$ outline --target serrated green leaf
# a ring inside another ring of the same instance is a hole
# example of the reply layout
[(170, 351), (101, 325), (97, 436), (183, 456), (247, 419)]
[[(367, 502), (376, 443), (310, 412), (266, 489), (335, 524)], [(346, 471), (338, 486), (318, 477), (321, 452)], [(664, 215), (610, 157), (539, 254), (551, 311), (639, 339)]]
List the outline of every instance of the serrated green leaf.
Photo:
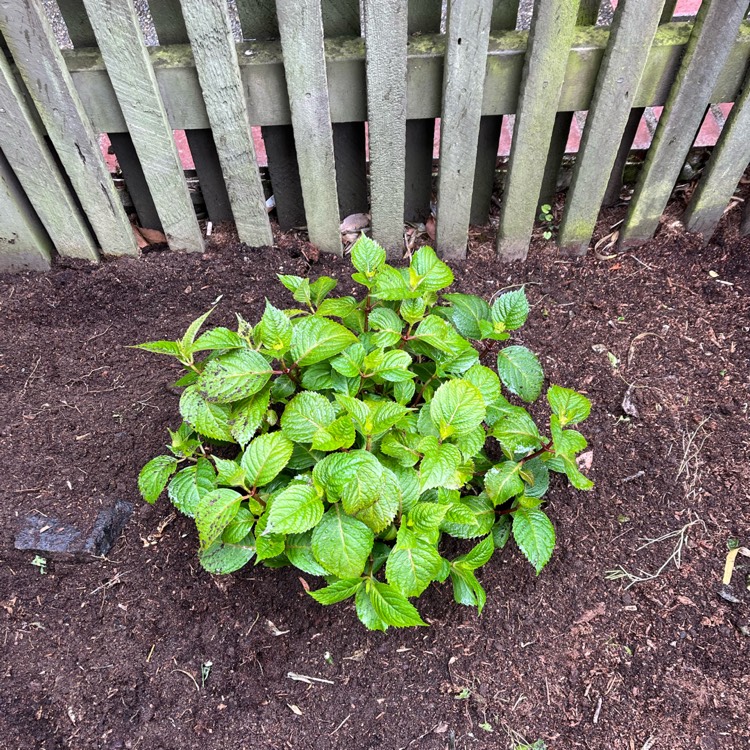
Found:
[(546, 514), (537, 509), (520, 509), (513, 514), (512, 533), (519, 548), (535, 569), (538, 575), (551, 557), (555, 544), (555, 530)]
[(341, 500), (347, 513), (354, 514), (372, 505), (376, 500), (381, 489), (382, 465), (372, 453), (364, 450), (353, 450), (346, 453), (337, 453), (329, 454), (314, 467), (313, 474), (314, 483), (325, 492), (330, 502)]
[(543, 498), (549, 487), (549, 470), (545, 463), (539, 457), (525, 462), (521, 473), (522, 479), (526, 482), (525, 489), (525, 495), (536, 498)]
[(341, 354), (340, 354), (331, 361), (331, 366), (338, 372), (346, 377), (358, 377), (362, 371), (364, 365), (366, 353), (364, 347), (358, 342), (346, 348)]
[(454, 599), (457, 603), (468, 606), (476, 606), (480, 615), (486, 602), (486, 593), (474, 574), (471, 570), (453, 567), (452, 566), (450, 574), (454, 592)]
[(495, 520), (495, 508), (492, 502), (485, 493), (475, 496), (468, 496), (461, 499), (460, 504), (467, 508), (472, 512), (474, 519), (474, 524), (453, 523), (446, 520), (441, 524), (441, 530), (457, 538), (468, 539), (484, 536), (490, 533)]
[(399, 423), (408, 412), (408, 408), (393, 401), (387, 400), (381, 401), (368, 401), (369, 414), (365, 424), (366, 434), (379, 435)]
[(189, 352), (193, 351), (193, 344), (198, 331), (202, 325), (214, 309), (213, 308), (199, 317), (190, 324), (180, 343), (181, 349), (185, 352)]
[(486, 434), (483, 427), (480, 425), (469, 433), (455, 437), (455, 443), (463, 455), (464, 459), (469, 459), (473, 458), (479, 454), (485, 444), (486, 438)]
[(177, 458), (170, 456), (157, 456), (149, 461), (140, 471), (138, 479), (138, 488), (144, 500), (150, 504), (154, 504), (162, 492), (172, 474), (176, 471), (178, 464)]
[(307, 390), (316, 391), (329, 390), (333, 388), (333, 381), (332, 376), (331, 363), (324, 361), (311, 366), (304, 369), (302, 374), (301, 383), (302, 387)]
[(217, 327), (206, 332), (197, 339), (192, 346), (192, 352), (215, 350), (226, 350), (244, 348), (247, 346), (246, 341), (237, 333), (225, 327)]
[(198, 381), (198, 388), (202, 396), (207, 400), (224, 403), (236, 402), (253, 395), (261, 390), (269, 380), (273, 371), (267, 360), (257, 352), (249, 349), (236, 349), (208, 361)]
[(461, 453), (456, 446), (449, 444), (442, 444), (435, 449), (425, 454), (419, 468), (421, 492), (434, 487), (446, 487), (450, 489), (457, 489), (464, 484), (458, 481), (457, 475), (462, 461)]
[(275, 377), (270, 385), (270, 394), (274, 401), (285, 401), (296, 392), (297, 386), (288, 375), (280, 375)]
[(301, 320), (294, 326), (292, 336), (290, 354), (293, 360), (300, 366), (308, 366), (335, 356), (357, 341), (356, 336), (342, 325), (327, 318), (315, 316), (310, 316)]
[(418, 325), (410, 340), (424, 343), (439, 351), (450, 354), (454, 354), (456, 349), (455, 345), (455, 337), (459, 336), (451, 325), (436, 315), (427, 315)]
[(284, 352), (290, 347), (292, 338), (292, 324), (288, 317), (279, 309), (266, 300), (266, 305), (264, 313), (260, 321), (254, 330), (254, 337), (257, 343), (277, 354)]
[(486, 493), (496, 506), (505, 503), (511, 498), (523, 492), (524, 488), (524, 483), (520, 476), (521, 464), (511, 461), (505, 461), (495, 466), (486, 473), (484, 483)]
[(245, 445), (250, 441), (261, 425), (269, 407), (271, 387), (267, 386), (258, 393), (248, 398), (233, 404), (229, 420), (229, 425), (232, 437), (241, 445)]
[(539, 449), (542, 443), (538, 429), (532, 418), (523, 410), (522, 412), (515, 412), (510, 416), (500, 419), (494, 426), (491, 434), (500, 441), (503, 448), (512, 456), (516, 454), (524, 454)]
[(232, 573), (246, 565), (255, 556), (255, 538), (250, 534), (238, 544), (229, 544), (217, 542), (199, 553), (199, 561), (203, 568), (208, 572), (215, 575), (222, 575)]
[(321, 276), (310, 284), (310, 291), (312, 303), (316, 306), (320, 305), (321, 303), (328, 294), (335, 289), (338, 283), (336, 280), (328, 276)]
[(338, 418), (326, 428), (317, 431), (313, 437), (312, 444), (312, 449), (323, 451), (334, 451), (342, 448), (347, 449), (353, 445), (356, 436), (354, 426), (351, 417), (345, 415)]
[(585, 396), (571, 389), (563, 388), (553, 384), (547, 391), (547, 398), (554, 414), (557, 415), (560, 421), (560, 426), (564, 427), (568, 424), (575, 424), (583, 421), (589, 416), (591, 408), (591, 402)]
[(279, 474), (287, 464), (293, 452), (293, 443), (283, 434), (279, 431), (263, 435), (252, 440), (245, 450), (241, 460), (241, 465), (249, 484), (254, 487), (260, 487), (266, 485)]
[(374, 331), (389, 331), (399, 334), (399, 339), (404, 324), (395, 311), (385, 307), (377, 307), (370, 312), (368, 319), (370, 328)]
[(414, 381), (410, 379), (410, 380), (399, 381), (393, 384), (393, 396), (396, 401), (404, 405), (409, 403), (414, 396), (416, 389)]
[(326, 317), (334, 317), (345, 318), (353, 313), (357, 306), (356, 298), (349, 296), (344, 297), (323, 299), (317, 308), (316, 315)]
[(433, 422), (439, 431), (442, 440), (453, 435), (465, 435), (473, 431), (480, 426), (486, 414), (486, 408), (481, 394), (477, 388), (467, 381), (460, 379), (455, 379), (444, 383), (438, 388), (430, 404), (430, 415)]
[(294, 299), (302, 304), (310, 305), (311, 301), (310, 284), (309, 279), (298, 277), (300, 276), (276, 274), (280, 281), (286, 288), (292, 292)]
[(409, 511), (409, 520), (414, 526), (424, 530), (435, 530), (439, 528), (450, 509), (450, 505), (431, 502), (418, 502), (413, 505)]
[(500, 549), (504, 548), (510, 538), (512, 522), (510, 515), (502, 515), (492, 528), (492, 537), (496, 549)]
[(308, 531), (301, 534), (290, 534), (286, 536), (285, 543), (285, 553), (291, 564), (306, 573), (318, 576), (327, 576), (331, 573), (321, 566), (315, 559), (312, 552), (311, 545), (312, 531)]
[(421, 293), (412, 289), (409, 284), (408, 279), (408, 272), (404, 269), (398, 269), (386, 264), (385, 264), (378, 273), (375, 279), (371, 294), (375, 298), (386, 301), (396, 301), (419, 297)]
[(501, 386), (500, 381), (496, 373), (489, 368), (479, 364), (475, 364), (463, 373), (462, 378), (476, 387), (481, 394), (486, 407), (495, 404), (501, 396)]
[(398, 431), (391, 431), (385, 435), (380, 445), (380, 449), (383, 454), (393, 457), (403, 466), (410, 467), (415, 465), (421, 457), (421, 453), (416, 449), (422, 437), (413, 433), (405, 433)]
[(488, 321), (490, 317), (490, 306), (484, 299), (474, 295), (460, 294), (445, 294), (442, 298), (451, 303), (450, 307), (444, 308), (447, 316), (462, 336), (470, 339), (479, 340), (482, 336), (480, 325), (480, 321)]
[(405, 527), (401, 527), (398, 534), (397, 541), (388, 558), (386, 565), (386, 580), (406, 597), (418, 597), (429, 585), (440, 569), (442, 564), (442, 559), (436, 548)]
[(427, 625), (422, 619), (415, 607), (396, 589), (392, 586), (373, 580), (369, 588), (369, 593), (373, 608), (378, 616), (385, 624), (397, 627), (405, 627)]
[(251, 531), (255, 523), (255, 516), (246, 508), (241, 506), (237, 513), (224, 530), (222, 537), (222, 542), (229, 544), (238, 544), (242, 542)]
[(403, 493), (396, 477), (389, 469), (383, 469), (378, 497), (374, 503), (356, 514), (356, 518), (362, 521), (376, 534), (385, 530), (393, 520), (401, 508)]
[(421, 297), (410, 299), (404, 299), (399, 306), (399, 312), (401, 317), (408, 323), (412, 325), (421, 320), (425, 316), (426, 308), (426, 301)]
[(517, 290), (505, 293), (499, 296), (495, 301), (491, 309), (491, 318), (494, 323), (502, 323), (505, 330), (515, 330), (519, 328), (526, 322), (529, 312), (529, 306), (524, 289), (522, 288)]
[(449, 266), (439, 259), (431, 247), (423, 246), (412, 256), (410, 267), (416, 274), (418, 281), (416, 286), (421, 292), (428, 291), (436, 292), (453, 284), (454, 276)]
[(318, 430), (325, 430), (336, 418), (334, 407), (323, 395), (314, 392), (304, 391), (295, 396), (287, 405), (281, 417), (281, 430), (288, 439), (298, 443), (310, 443)]
[(334, 504), (323, 516), (320, 522), (313, 531), (311, 543), (313, 553), (317, 562), (339, 578), (355, 578), (361, 576), (374, 542), (374, 533), (365, 523), (345, 514), (339, 504)]
[(268, 512), (268, 518), (266, 530), (272, 533), (285, 534), (290, 533), (299, 534), (309, 530), (318, 524), (324, 513), (324, 508), (321, 498), (321, 493), (313, 486), (305, 484), (291, 484), (275, 496)]
[(179, 343), (174, 341), (160, 340), (140, 344), (132, 346), (132, 348), (140, 349), (148, 352), (160, 354), (177, 357), (179, 359), (183, 359), (183, 353)]
[(362, 578), (352, 578), (337, 581), (321, 589), (308, 592), (310, 596), (323, 605), (329, 605), (343, 601), (350, 598), (356, 594), (359, 588), (365, 584)]
[(467, 553), (454, 560), (454, 565), (459, 566), (465, 569), (474, 570), (486, 564), (490, 559), (495, 549), (495, 546), (492, 535), (489, 535), (475, 546)]
[(182, 418), (194, 428), (198, 433), (212, 439), (233, 442), (233, 437), (230, 427), (230, 408), (216, 403), (210, 403), (203, 398), (199, 392), (197, 384), (186, 388), (180, 399), (180, 411)]
[(529, 403), (535, 401), (540, 395), (544, 379), (542, 368), (537, 356), (524, 346), (507, 346), (499, 352), (497, 362), (500, 379), (508, 390), (517, 395), (523, 400)]
[(242, 497), (238, 492), (225, 488), (219, 488), (202, 496), (195, 510), (195, 520), (199, 535), (201, 549), (206, 550), (219, 540), (224, 530), (237, 513), (239, 509)]
[(371, 599), (366, 587), (363, 586), (357, 590), (355, 598), (356, 611), (358, 617), (368, 630), (381, 631), (386, 631), (388, 626), (378, 615), (373, 607)]
[(216, 474), (210, 462), (206, 459), (201, 457), (197, 461), (195, 465), (189, 466), (178, 472), (171, 480), (168, 490), (169, 497), (172, 503), (180, 512), (193, 519), (197, 507), (202, 497), (215, 489), (217, 484)]
[(386, 251), (366, 235), (362, 234), (357, 240), (353, 246), (351, 252), (351, 260), (354, 267), (369, 280), (375, 277), (385, 263), (386, 259)]

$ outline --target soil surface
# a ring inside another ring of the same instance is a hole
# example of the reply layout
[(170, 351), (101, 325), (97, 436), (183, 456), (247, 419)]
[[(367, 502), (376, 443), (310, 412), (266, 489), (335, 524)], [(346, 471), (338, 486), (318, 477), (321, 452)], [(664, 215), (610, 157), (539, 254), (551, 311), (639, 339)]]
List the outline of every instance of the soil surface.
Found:
[[(558, 482), (547, 506), (558, 533), (558, 548), (539, 578), (511, 542), (481, 573), (489, 597), (483, 616), (453, 603), (449, 585), (431, 587), (418, 604), (431, 627), (373, 635), (362, 628), (349, 604), (323, 608), (306, 595), (296, 570), (253, 568), (215, 579), (197, 565), (195, 526), (162, 500), (153, 508), (140, 501), (135, 484), (139, 468), (164, 447), (167, 427), (178, 424), (178, 393), (170, 386), (179, 371), (169, 360), (125, 347), (143, 340), (180, 337), (187, 324), (221, 298), (211, 323), (232, 325), (235, 310), (253, 322), (261, 314), (265, 297), (289, 307), (292, 298), (275, 280), (276, 272), (336, 276), (342, 292), (351, 288), (349, 261), (314, 255), (304, 243), (287, 234), (274, 249), (248, 250), (224, 234), (204, 256), (156, 252), (95, 267), (59, 265), (46, 275), (0, 276), (0, 391), (2, 395), (0, 521), (0, 746), (11, 750), (73, 748), (165, 750), (202, 748), (494, 749), (542, 739), (550, 750), (582, 748), (609, 750), (747, 750), (750, 746), (750, 637), (750, 594), (745, 589), (748, 562), (739, 556), (732, 587), (737, 604), (718, 597), (728, 545), (735, 540), (750, 547), (748, 331), (750, 324), (750, 242), (737, 235), (738, 209), (733, 209), (708, 247), (670, 225), (668, 216), (656, 239), (630, 254), (573, 261), (558, 257), (552, 244), (536, 239), (526, 264), (498, 265), (482, 232), (475, 233), (468, 262), (455, 265), (455, 289), (488, 296), (524, 282), (533, 305), (529, 322), (515, 338), (539, 353), (550, 381), (585, 391), (595, 406), (584, 429), (593, 452), (594, 491), (582, 494)], [(50, 560), (45, 576), (31, 564), (34, 555), (13, 550), (13, 536), (25, 516), (35, 510), (85, 527), (114, 498), (134, 502), (137, 511), (107, 558), (80, 563)], [(653, 578), (632, 586), (611, 573)], [(289, 672), (327, 680), (311, 684), (289, 678)], [(601, 234), (622, 214), (621, 208), (608, 216)], [(202, 681), (201, 666), (211, 662), (210, 674)]]

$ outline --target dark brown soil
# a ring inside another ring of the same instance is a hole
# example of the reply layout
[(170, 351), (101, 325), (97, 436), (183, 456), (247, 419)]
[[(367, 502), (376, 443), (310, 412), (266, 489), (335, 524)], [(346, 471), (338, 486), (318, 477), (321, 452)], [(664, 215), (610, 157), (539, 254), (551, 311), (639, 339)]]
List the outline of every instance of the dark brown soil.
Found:
[[(594, 492), (554, 486), (548, 508), (560, 538), (553, 561), (538, 579), (512, 544), (494, 558), (481, 576), (490, 596), (483, 617), (453, 603), (449, 586), (433, 586), (419, 603), (432, 627), (374, 635), (364, 630), (347, 604), (324, 609), (305, 595), (296, 571), (252, 568), (215, 580), (196, 564), (196, 534), (190, 520), (173, 517), (165, 501), (151, 508), (137, 498), (136, 477), (141, 466), (163, 448), (167, 428), (177, 422), (176, 369), (168, 360), (124, 347), (146, 339), (174, 337), (221, 296), (212, 324), (232, 324), (234, 311), (256, 320), (266, 296), (288, 306), (289, 295), (275, 282), (275, 272), (336, 275), (348, 289), (348, 262), (326, 257), (310, 267), (294, 238), (281, 238), (282, 249), (242, 250), (228, 242), (200, 257), (162, 253), (90, 267), (57, 267), (47, 275), (0, 277), (1, 498), (0, 615), (3, 659), (0, 668), (0, 747), (13, 750), (67, 748), (234, 749), (504, 748), (540, 738), (553, 750), (750, 749), (750, 640), (739, 628), (750, 624), (750, 595), (744, 588), (747, 563), (735, 572), (736, 605), (717, 597), (729, 540), (750, 544), (748, 386), (750, 243), (736, 235), (737, 209), (708, 247), (668, 226), (634, 254), (575, 262), (558, 258), (549, 243), (536, 242), (527, 265), (499, 266), (479, 234), (469, 261), (456, 267), (456, 289), (489, 296), (501, 288), (526, 281), (534, 311), (519, 338), (540, 354), (550, 381), (585, 390), (595, 405), (585, 429), (593, 451)], [(52, 562), (45, 576), (30, 564), (33, 555), (13, 551), (13, 534), (23, 516), (34, 509), (82, 524), (92, 521), (100, 504), (114, 497), (136, 503), (136, 514), (108, 558), (85, 563)], [(643, 542), (685, 528), (679, 568), (669, 563), (657, 578), (625, 590), (626, 580), (608, 580), (607, 571), (657, 572), (680, 541), (676, 535), (642, 549)], [(628, 388), (640, 416), (625, 416), (622, 403)], [(290, 672), (331, 680), (311, 685), (288, 678)], [(201, 665), (209, 660), (213, 669), (201, 690)]]

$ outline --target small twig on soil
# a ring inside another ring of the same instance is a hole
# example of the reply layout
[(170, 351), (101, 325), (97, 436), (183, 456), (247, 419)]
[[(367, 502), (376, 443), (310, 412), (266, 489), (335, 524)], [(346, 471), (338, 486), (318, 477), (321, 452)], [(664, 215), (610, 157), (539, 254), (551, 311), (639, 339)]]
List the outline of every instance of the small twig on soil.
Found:
[(597, 706), (593, 718), (593, 724), (595, 725), (598, 723), (599, 717), (601, 711), (603, 700), (601, 696), (598, 699)]
[(625, 483), (632, 481), (641, 477), (645, 475), (645, 471), (641, 470), (633, 474), (621, 479), (620, 482)]
[(196, 692), (200, 692), (200, 688), (195, 678), (192, 674), (185, 670), (178, 668), (172, 670), (172, 673), (178, 672), (186, 676), (191, 679), (196, 688)]
[(89, 595), (90, 596), (100, 591), (108, 589), (118, 584), (122, 583), (122, 576), (127, 575), (130, 571), (125, 571), (115, 574), (113, 577), (100, 586), (99, 586), (90, 592)]
[(708, 420), (708, 417), (702, 419), (691, 435), (690, 433), (686, 442), (683, 438), (683, 457), (676, 476), (677, 480), (685, 470), (689, 472), (689, 465), (691, 461), (697, 458), (705, 442), (706, 438), (703, 439), (700, 444), (694, 452), (690, 455), (690, 450), (699, 432)]
[(113, 324), (108, 325), (102, 332), (95, 334), (90, 337), (84, 342), (84, 347), (90, 342), (95, 339), (104, 335), (112, 328)]
[(328, 736), (332, 736), (338, 732), (348, 720), (351, 716), (351, 714), (349, 714), (344, 720), (340, 722), (340, 723)]
[(39, 356), (34, 363), (30, 373), (25, 382), (20, 392), (19, 396), (22, 396), (25, 392), (30, 382), (33, 378), (36, 371), (41, 361), (41, 356)]
[(292, 680), (304, 682), (311, 685), (317, 683), (331, 684), (332, 685), (336, 683), (334, 681), (322, 678), (318, 678), (305, 675), (299, 674), (292, 672), (288, 672), (286, 676), (287, 678)]

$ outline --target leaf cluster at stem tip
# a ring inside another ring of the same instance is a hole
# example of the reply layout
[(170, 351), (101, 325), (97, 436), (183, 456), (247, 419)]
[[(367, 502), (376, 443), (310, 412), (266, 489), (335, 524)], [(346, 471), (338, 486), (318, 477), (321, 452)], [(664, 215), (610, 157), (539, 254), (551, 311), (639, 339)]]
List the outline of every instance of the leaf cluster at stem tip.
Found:
[[(368, 629), (425, 625), (413, 602), (431, 583), (451, 580), (456, 602), (483, 610), (487, 596), (476, 573), (511, 537), (538, 574), (550, 559), (555, 542), (555, 528), (541, 507), (553, 473), (564, 475), (575, 488), (589, 490), (594, 485), (579, 469), (576, 456), (587, 447), (586, 439), (573, 427), (589, 417), (590, 401), (575, 391), (552, 384), (545, 392), (551, 414), (547, 429), (542, 432), (525, 406), (539, 400), (545, 383), (541, 365), (534, 352), (516, 343), (499, 348), (494, 369), (483, 365), (474, 342), (504, 342), (526, 322), (530, 308), (523, 288), (501, 294), (491, 303), (476, 295), (441, 292), (453, 283), (453, 272), (428, 246), (418, 250), (404, 269), (387, 264), (384, 249), (363, 235), (352, 248), (353, 279), (365, 288), (362, 297), (332, 296), (338, 281), (324, 275), (313, 281), (293, 275), (278, 276), (297, 304), (282, 311), (267, 301), (262, 317), (253, 325), (238, 315), (236, 328), (216, 327), (200, 333), (210, 311), (193, 322), (180, 340), (142, 343), (140, 349), (175, 357), (186, 369), (179, 381), (181, 425), (171, 433), (168, 451), (145, 464), (137, 480), (143, 499), (153, 504), (166, 488), (169, 499), (180, 512), (196, 521), (200, 564), (212, 574), (228, 574), (253, 561), (271, 567), (291, 566), (326, 583), (309, 594), (323, 605), (353, 599), (358, 617)], [(447, 537), (468, 541), (446, 545)], [(463, 545), (463, 554), (447, 553)]]

